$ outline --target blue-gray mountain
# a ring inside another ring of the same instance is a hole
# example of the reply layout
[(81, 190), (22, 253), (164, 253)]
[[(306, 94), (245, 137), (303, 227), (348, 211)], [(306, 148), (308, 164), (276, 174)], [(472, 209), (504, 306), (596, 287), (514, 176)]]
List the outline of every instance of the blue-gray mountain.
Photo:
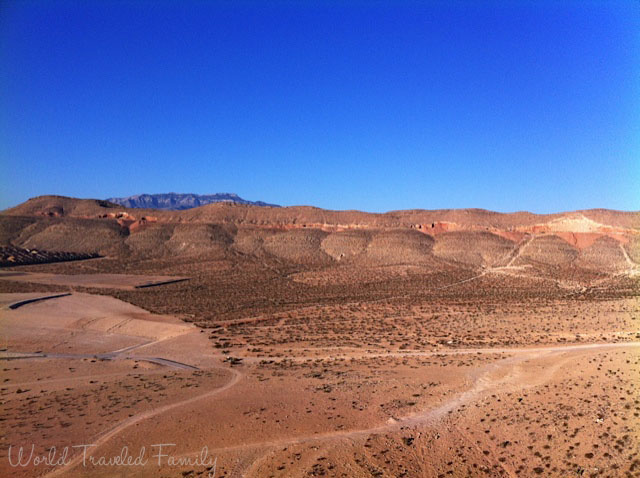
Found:
[(222, 202), (230, 202), (260, 206), (281, 207), (277, 205), (266, 203), (262, 201), (252, 201), (246, 200), (233, 193), (219, 193), (207, 195), (202, 195), (186, 193), (165, 193), (163, 194), (143, 194), (119, 198), (109, 198), (107, 201), (118, 204), (125, 207), (132, 208), (158, 209), (171, 210), (182, 210), (189, 209), (213, 203)]

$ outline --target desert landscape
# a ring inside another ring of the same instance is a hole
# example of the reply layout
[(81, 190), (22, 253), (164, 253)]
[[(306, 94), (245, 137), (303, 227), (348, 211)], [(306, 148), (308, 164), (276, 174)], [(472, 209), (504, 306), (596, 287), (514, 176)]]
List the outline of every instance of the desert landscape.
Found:
[(640, 213), (601, 209), (541, 215), (524, 212), (505, 214), (478, 209), (408, 210), (380, 214), (301, 207), (277, 207), (222, 202), (181, 210), (127, 208), (109, 201), (42, 195), (0, 213), (1, 403), (0, 475), (22, 477), (423, 477), (640, 476), (640, 275)]
[(0, 171), (0, 478), (640, 478), (640, 0), (595, 1), (235, 0), (6, 0), (0, 8)]

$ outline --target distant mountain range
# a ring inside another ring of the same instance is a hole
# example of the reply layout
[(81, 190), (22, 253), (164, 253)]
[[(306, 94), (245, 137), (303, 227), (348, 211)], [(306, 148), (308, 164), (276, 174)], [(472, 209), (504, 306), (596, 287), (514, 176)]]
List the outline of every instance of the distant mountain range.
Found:
[(266, 203), (262, 201), (251, 201), (244, 199), (233, 193), (219, 193), (207, 195), (202, 195), (186, 193), (166, 193), (162, 194), (143, 194), (126, 197), (116, 198), (109, 198), (107, 201), (118, 204), (125, 207), (132, 208), (158, 209), (169, 210), (182, 210), (189, 209), (213, 203), (222, 202), (229, 202), (259, 206), (280, 207), (278, 205)]

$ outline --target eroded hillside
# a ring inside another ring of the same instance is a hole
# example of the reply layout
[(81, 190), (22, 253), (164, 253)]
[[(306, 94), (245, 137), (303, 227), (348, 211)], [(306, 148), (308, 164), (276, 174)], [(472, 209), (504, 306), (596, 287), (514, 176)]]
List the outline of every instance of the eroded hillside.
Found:
[(182, 257), (241, 261), (245, 257), (264, 258), (311, 267), (327, 267), (350, 264), (366, 267), (408, 264), (433, 270), (499, 268), (583, 269), (606, 273), (623, 273), (636, 270), (640, 237), (640, 214), (605, 210), (591, 210), (548, 215), (539, 215), (523, 212), (505, 214), (476, 209), (427, 211), (415, 210), (373, 214), (354, 211), (330, 211), (309, 207), (275, 208), (223, 203), (209, 205), (185, 211), (168, 211), (125, 208), (105, 201), (42, 196), (0, 214), (0, 240), (3, 245), (27, 249), (59, 251), (140, 260)]

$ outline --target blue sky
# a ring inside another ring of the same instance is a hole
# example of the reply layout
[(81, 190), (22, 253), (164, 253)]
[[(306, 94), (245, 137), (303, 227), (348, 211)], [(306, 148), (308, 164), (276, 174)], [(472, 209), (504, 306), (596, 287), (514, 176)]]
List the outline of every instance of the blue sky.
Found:
[(246, 198), (288, 205), (306, 204), (333, 209), (387, 210), (478, 207), (502, 211), (526, 210), (548, 212), (597, 207), (640, 210), (640, 2), (448, 2), (156, 1), (94, 1), (3, 2), (0, 8), (0, 172), (0, 208), (9, 207), (36, 195), (49, 194), (102, 198), (148, 192), (235, 192)]

